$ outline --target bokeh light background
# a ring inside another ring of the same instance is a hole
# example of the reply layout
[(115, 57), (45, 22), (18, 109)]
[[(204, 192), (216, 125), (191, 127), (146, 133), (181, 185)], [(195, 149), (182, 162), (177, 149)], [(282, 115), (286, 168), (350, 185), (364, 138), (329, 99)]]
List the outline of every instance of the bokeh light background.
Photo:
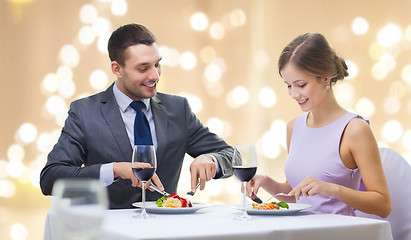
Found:
[[(1, 92), (0, 97), (1, 114), (0, 163), (0, 239), (42, 239), (45, 218), (50, 205), (50, 198), (42, 195), (39, 186), (39, 174), (46, 161), (46, 156), (57, 140), (71, 101), (106, 89), (114, 80), (106, 50), (107, 41), (111, 32), (121, 25), (133, 22), (142, 23), (152, 30), (157, 37), (163, 59), (163, 72), (159, 86), (160, 91), (186, 96), (197, 115), (210, 129), (225, 138), (229, 144), (256, 144), (259, 155), (259, 173), (267, 174), (279, 180), (284, 180), (283, 167), (286, 156), (285, 141), (285, 125), (288, 120), (300, 113), (299, 107), (288, 95), (286, 87), (279, 75), (276, 63), (282, 48), (297, 35), (307, 32), (321, 32), (349, 65), (350, 77), (334, 87), (337, 98), (344, 107), (369, 119), (379, 145), (393, 148), (411, 162), (411, 18), (411, 1), (359, 0), (334, 1), (324, 0), (302, 1), (262, 0), (149, 0), (70, 0), (1, 0), (0, 5)], [(234, 177), (223, 180), (209, 182), (205, 190), (196, 195), (196, 200), (211, 203), (235, 204), (240, 202), (240, 184)], [(191, 159), (187, 156), (178, 191), (182, 193), (189, 189), (189, 166)], [(262, 199), (268, 196), (261, 192)]]

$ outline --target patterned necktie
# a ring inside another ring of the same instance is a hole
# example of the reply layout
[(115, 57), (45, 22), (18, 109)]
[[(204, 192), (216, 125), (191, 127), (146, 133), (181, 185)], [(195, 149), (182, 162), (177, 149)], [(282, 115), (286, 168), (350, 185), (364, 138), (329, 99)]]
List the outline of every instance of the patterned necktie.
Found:
[(143, 112), (142, 113), (142, 108), (145, 108), (145, 104), (143, 102), (139, 101), (133, 101), (130, 105), (136, 112), (136, 114), (134, 124), (134, 144), (137, 145), (152, 145), (152, 139), (149, 124)]

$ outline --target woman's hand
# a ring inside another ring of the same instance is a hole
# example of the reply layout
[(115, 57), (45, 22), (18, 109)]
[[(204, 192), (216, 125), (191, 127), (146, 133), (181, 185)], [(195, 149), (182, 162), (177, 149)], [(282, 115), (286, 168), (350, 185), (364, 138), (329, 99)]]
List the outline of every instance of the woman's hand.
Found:
[[(259, 188), (263, 186), (266, 181), (268, 177), (269, 176), (263, 175), (255, 175), (252, 180), (250, 180), (247, 184), (246, 188), (246, 192), (247, 196), (251, 197), (253, 194), (257, 195)], [(243, 188), (242, 191), (244, 191)]]
[(316, 194), (320, 194), (326, 196), (333, 196), (336, 190), (337, 191), (338, 189), (338, 185), (331, 183), (324, 182), (310, 176), (308, 176), (302, 181), (293, 189), (290, 191), (289, 195), (294, 195), (298, 201), (301, 196), (306, 197), (311, 196), (315, 196)]

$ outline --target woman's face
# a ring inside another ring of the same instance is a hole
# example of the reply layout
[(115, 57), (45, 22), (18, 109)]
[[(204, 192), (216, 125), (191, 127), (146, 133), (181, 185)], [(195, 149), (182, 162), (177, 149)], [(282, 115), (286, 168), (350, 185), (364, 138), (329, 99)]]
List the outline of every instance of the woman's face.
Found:
[(328, 90), (325, 88), (329, 82), (327, 78), (321, 78), (314, 76), (302, 71), (293, 64), (289, 62), (283, 69), (280, 73), (284, 81), (287, 85), (289, 94), (292, 99), (296, 100), (300, 107), (302, 111), (307, 112), (319, 107), (324, 100)]

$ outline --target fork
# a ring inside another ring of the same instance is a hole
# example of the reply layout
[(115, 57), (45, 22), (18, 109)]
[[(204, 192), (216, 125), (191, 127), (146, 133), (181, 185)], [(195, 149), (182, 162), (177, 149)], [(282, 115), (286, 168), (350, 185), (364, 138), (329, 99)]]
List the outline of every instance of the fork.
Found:
[(290, 197), (288, 194), (284, 193), (278, 193), (276, 194), (271, 196), (266, 202), (270, 202), (268, 201), (275, 197), (278, 196), (283, 196)]
[[(195, 192), (194, 193), (191, 189), (190, 191), (186, 193), (185, 200), (186, 198), (188, 202), (191, 202), (192, 197), (194, 196)], [(200, 184), (199, 182), (196, 186), (196, 190), (200, 185)]]

